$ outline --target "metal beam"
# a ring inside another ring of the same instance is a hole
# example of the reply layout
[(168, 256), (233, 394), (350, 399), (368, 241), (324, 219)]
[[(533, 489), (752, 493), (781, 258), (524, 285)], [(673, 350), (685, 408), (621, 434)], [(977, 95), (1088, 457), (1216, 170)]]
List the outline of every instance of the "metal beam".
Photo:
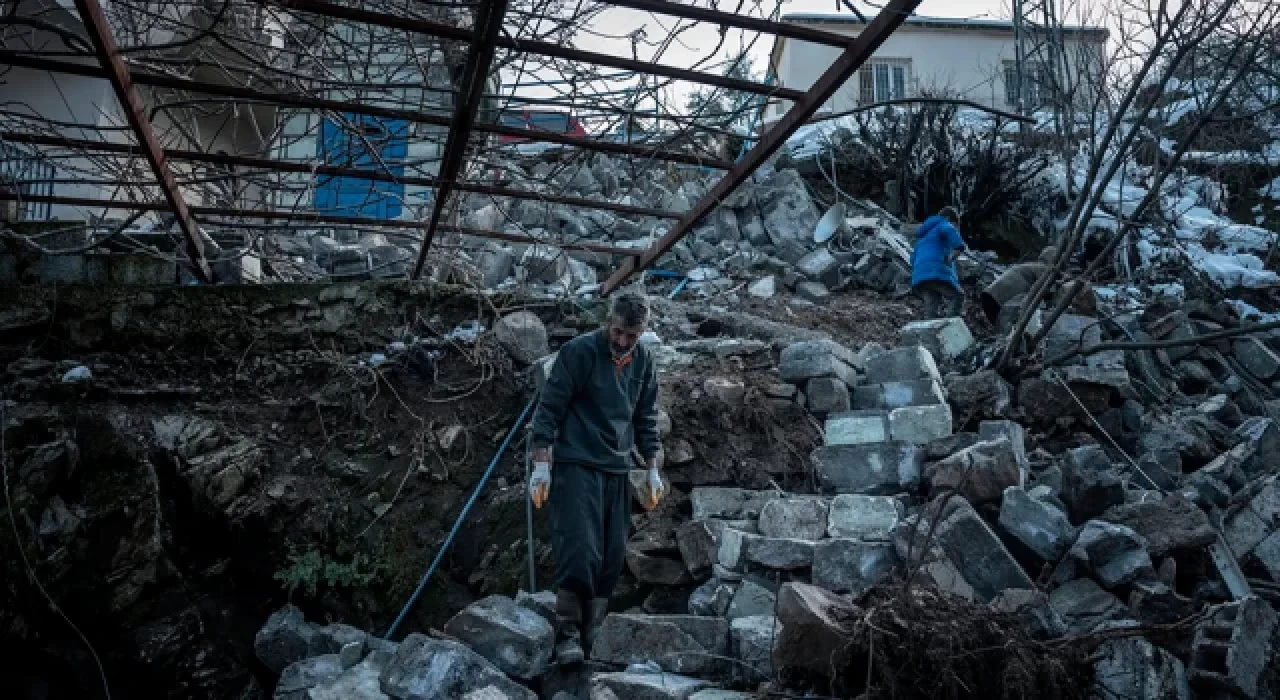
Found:
[[(600, 66), (644, 73), (755, 94), (795, 100), (803, 95), (803, 91), (767, 85), (752, 81), (686, 69), (604, 53), (588, 51), (546, 41), (499, 36), (494, 45), (498, 48), (587, 63)], [(281, 5), (315, 15), (358, 22), (419, 33), (457, 41), (469, 42), (475, 39), (465, 30), (434, 21), (408, 16), (357, 9), (321, 0), (257, 0)], [(851, 38), (845, 38), (841, 45), (847, 45)]]
[[(242, 101), (353, 114), (400, 120), (449, 128), (452, 124), (451, 118), (423, 111), (380, 107), (355, 102), (347, 102), (281, 92), (270, 92), (242, 86), (218, 84), (141, 71), (131, 73), (133, 84), (220, 96)], [(594, 151), (727, 170), (734, 165), (729, 161), (673, 151), (570, 136), (548, 131), (530, 130), (495, 124), (474, 124), (473, 129), (481, 132), (507, 136), (529, 141), (551, 143)], [(23, 68), (107, 79), (107, 72), (100, 67), (41, 57), (0, 49), (0, 63)]]
[(871, 55), (905, 20), (922, 0), (890, 0), (876, 17), (848, 46), (836, 60), (819, 78), (812, 87), (708, 193), (698, 201), (672, 229), (638, 258), (630, 258), (606, 280), (601, 290), (602, 294), (608, 294), (617, 289), (633, 273), (646, 268), (663, 255), (719, 204), (723, 199), (744, 182), (770, 157), (775, 153), (796, 130), (807, 122), (821, 107), (859, 68)]
[[(413, 221), (404, 221), (367, 217), (358, 217), (326, 214), (315, 212), (301, 212), (277, 210), (253, 210), (223, 207), (193, 206), (188, 208), (193, 214), (203, 217), (237, 218), (292, 223), (315, 223), (401, 229), (405, 231), (420, 230), (422, 225)], [(529, 235), (449, 225), (442, 225), (438, 230), (483, 238), (553, 246), (567, 250), (578, 250), (611, 254), (629, 257), (641, 254), (641, 249), (590, 243), (563, 242), (547, 238), (537, 238)], [(89, 208), (115, 209), (135, 211), (169, 211), (169, 205), (164, 202), (142, 202), (48, 195), (24, 195), (0, 189), (0, 201), (41, 202)]]
[(112, 35), (109, 23), (98, 0), (74, 0), (103, 70), (111, 84), (128, 123), (135, 135), (157, 181), (186, 239), (187, 253), (193, 272), (200, 281), (209, 284), (213, 281), (212, 272), (205, 257), (203, 243), (198, 229), (183, 199), (174, 176), (167, 164), (163, 152), (146, 115), (145, 107), (131, 80), (130, 72), (121, 55)]
[(507, 0), (491, 0), (478, 5), (475, 22), (476, 34), (475, 41), (470, 45), (459, 91), (460, 97), (448, 135), (439, 171), (440, 186), (436, 191), (416, 263), (409, 278), (416, 279), (420, 276), (436, 231), (454, 183), (461, 171), (472, 130), (478, 116), (495, 51), (495, 44), (500, 34), (507, 7)]
[[(258, 170), (345, 177), (435, 188), (441, 185), (439, 178), (418, 176), (397, 176), (382, 170), (367, 170), (349, 167), (294, 161), (286, 161), (223, 153), (206, 153), (198, 151), (178, 149), (164, 149), (165, 157), (172, 161), (190, 162), (249, 168)], [(597, 200), (475, 183), (462, 182), (451, 185), (455, 190), (615, 212), (625, 214), (678, 220), (682, 213)], [(141, 155), (140, 149), (131, 144), (13, 132), (0, 132), (0, 140), (12, 142), (132, 156)]]
[(852, 43), (852, 37), (800, 25), (754, 17), (664, 0), (605, 0), (608, 4), (632, 9), (663, 14), (769, 34), (787, 38), (843, 48)]

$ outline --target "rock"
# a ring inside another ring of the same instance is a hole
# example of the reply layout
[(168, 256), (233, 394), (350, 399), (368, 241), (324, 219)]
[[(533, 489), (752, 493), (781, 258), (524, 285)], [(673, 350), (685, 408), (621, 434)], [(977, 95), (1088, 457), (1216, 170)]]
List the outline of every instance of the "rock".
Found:
[(708, 688), (713, 684), (707, 681), (670, 673), (650, 673), (613, 672), (593, 674), (590, 681), (589, 700), (689, 700), (700, 690)]
[(848, 411), (850, 407), (850, 395), (848, 387), (844, 382), (837, 378), (812, 378), (805, 384), (805, 394), (807, 398), (809, 410), (816, 415), (823, 416), (833, 414), (837, 414)]
[(1268, 466), (1276, 464), (1280, 459), (1280, 429), (1274, 419), (1255, 416), (1247, 419), (1236, 428), (1233, 434), (1234, 438), (1247, 446), (1247, 450), (1251, 453), (1242, 466), (1249, 475), (1259, 475), (1265, 472)]
[(796, 295), (815, 304), (821, 304), (826, 302), (830, 297), (830, 292), (827, 287), (818, 282), (805, 280), (796, 284)]
[(920, 346), (926, 348), (936, 358), (954, 359), (966, 353), (974, 344), (974, 338), (963, 319), (958, 317), (910, 322), (900, 330), (900, 344), (904, 346)]
[(747, 682), (758, 682), (773, 675), (772, 658), (775, 641), (781, 631), (781, 625), (771, 613), (765, 615), (747, 616), (734, 619), (730, 624), (731, 646), (735, 658), (744, 663), (747, 668), (740, 668), (738, 675)]
[(889, 410), (906, 407), (941, 404), (947, 401), (940, 384), (933, 380), (914, 380), (912, 381), (898, 381), (858, 386), (854, 388), (851, 397), (851, 405), (854, 410)]
[(921, 445), (927, 444), (934, 440), (946, 437), (952, 434), (952, 415), (949, 405), (944, 403), (932, 405), (904, 407), (890, 411), (888, 417), (891, 439)]
[(828, 287), (837, 286), (840, 282), (840, 261), (829, 252), (824, 246), (805, 254), (795, 265), (796, 271), (810, 280)]
[[(1065, 314), (1059, 317), (1044, 339), (1044, 357), (1055, 358), (1072, 350), (1090, 347), (1101, 343), (1101, 327), (1098, 319), (1070, 314)], [(1083, 364), (1083, 358), (1078, 355), (1066, 362), (1073, 364)]]
[(1280, 523), (1280, 480), (1274, 476), (1251, 485), (1252, 495), (1248, 497), (1248, 504), (1227, 516), (1224, 523), (1223, 534), (1230, 548), (1238, 559), (1242, 559), (1277, 529), (1275, 524)]
[(761, 299), (767, 299), (771, 298), (776, 294), (777, 286), (777, 281), (775, 277), (771, 275), (760, 279), (754, 282), (748, 286), (747, 291), (750, 296)]
[(515, 261), (513, 251), (509, 248), (494, 246), (488, 247), (476, 256), (476, 265), (480, 272), (482, 284), (487, 288), (495, 288), (512, 275)]
[(827, 446), (816, 448), (811, 456), (819, 480), (837, 493), (848, 494), (890, 495), (913, 489), (919, 481), (924, 452), (919, 446), (901, 442), (884, 442), (871, 444)]
[(768, 589), (748, 579), (743, 581), (736, 591), (725, 615), (726, 619), (733, 620), (752, 616), (773, 615), (776, 603), (776, 595)]
[[(961, 597), (987, 603), (1002, 591), (1013, 588), (1033, 589), (1033, 583), (985, 522), (962, 496), (938, 498), (920, 512), (918, 526), (910, 519), (902, 523), (895, 532), (894, 545), (906, 568), (918, 567), (919, 575), (941, 588)], [(925, 546), (927, 534), (932, 529), (933, 535), (927, 550)]]
[(954, 489), (972, 503), (985, 503), (1001, 499), (1006, 488), (1021, 485), (1021, 473), (1010, 440), (1002, 438), (995, 441), (980, 442), (926, 468), (925, 477), (930, 484), (932, 493), (938, 493), (945, 489)]
[(1030, 469), (1025, 446), (1025, 431), (1020, 424), (1010, 420), (985, 420), (980, 423), (979, 434), (981, 441), (991, 441), (1005, 438), (1009, 440), (1024, 480), (1029, 473)]
[(865, 374), (881, 383), (892, 382), (906, 382), (918, 380), (932, 380), (940, 383), (941, 378), (932, 355), (929, 350), (919, 346), (910, 346), (891, 349), (867, 359), (865, 365)]
[(719, 377), (710, 377), (703, 382), (703, 389), (707, 395), (729, 406), (741, 406), (745, 398), (745, 386), (742, 381)]
[(759, 532), (766, 537), (817, 540), (823, 537), (827, 529), (829, 507), (826, 501), (816, 498), (788, 498), (771, 500), (762, 509), (758, 524)]
[(1092, 573), (1105, 588), (1113, 588), (1130, 583), (1141, 578), (1154, 577), (1154, 567), (1144, 539), (1128, 527), (1091, 519), (1083, 528), (1069, 552), (1069, 557)]
[(999, 518), (1000, 527), (1019, 541), (1044, 562), (1056, 563), (1071, 548), (1076, 536), (1076, 531), (1065, 514), (1052, 504), (1032, 498), (1021, 487), (1011, 486), (1004, 491)]
[(747, 561), (772, 569), (790, 570), (807, 568), (812, 565), (814, 542), (810, 540), (753, 536), (744, 542), (745, 556)]
[(689, 613), (695, 615), (725, 617), (729, 607), (736, 592), (733, 586), (714, 576), (693, 592), (688, 599)]
[(1204, 512), (1176, 494), (1171, 494), (1160, 500), (1125, 504), (1111, 507), (1099, 517), (1100, 520), (1128, 527), (1142, 537), (1152, 558), (1163, 558), (1178, 550), (1199, 550), (1215, 541), (1217, 534)]
[(1233, 354), (1246, 371), (1263, 382), (1268, 382), (1275, 378), (1280, 372), (1280, 357), (1258, 338), (1254, 337), (1243, 337), (1235, 339), (1233, 346)]
[(1122, 698), (1134, 700), (1192, 700), (1184, 664), (1173, 655), (1140, 637), (1128, 637), (1104, 642), (1096, 651), (1100, 657), (1094, 666), (1094, 693), (1100, 698)]
[(891, 497), (850, 494), (843, 494), (835, 497), (830, 504), (827, 528), (827, 534), (833, 538), (847, 538), (868, 541), (890, 541), (893, 531), (902, 515), (902, 506), (900, 501)]
[(282, 670), (273, 695), (273, 700), (308, 700), (311, 690), (335, 682), (345, 671), (338, 654), (328, 654), (290, 662)]
[[(307, 657), (309, 648), (317, 632), (317, 627), (305, 621), (302, 611), (292, 604), (288, 604), (271, 615), (265, 625), (257, 632), (254, 642), (254, 652), (258, 659), (269, 669), (276, 673), (281, 673), (286, 667)], [(342, 670), (339, 664), (338, 672)]]
[(1007, 416), (1012, 404), (1012, 388), (1001, 376), (992, 370), (982, 370), (969, 375), (949, 374), (945, 380), (946, 396), (956, 415), (960, 416), (965, 423), (969, 417), (980, 418), (1001, 418)]
[(445, 633), (457, 639), (488, 660), (506, 675), (527, 680), (540, 676), (549, 665), (556, 636), (552, 625), (538, 613), (519, 605), (513, 599), (496, 595), (487, 597), (468, 606), (448, 621), (444, 628)]
[(694, 520), (700, 520), (710, 518), (735, 519), (758, 517), (764, 505), (769, 501), (779, 497), (776, 491), (753, 491), (735, 488), (721, 487), (697, 487), (692, 490), (690, 498)]
[(592, 658), (597, 661), (621, 664), (655, 662), (665, 670), (677, 673), (715, 673), (724, 669), (723, 657), (729, 654), (729, 622), (720, 618), (699, 616), (615, 614), (606, 617), (592, 650)]
[(451, 700), (462, 696), (469, 692), (491, 686), (517, 700), (537, 700), (534, 693), (507, 678), (504, 674), (482, 657), (461, 644), (452, 640), (434, 639), (417, 633), (408, 636), (398, 647), (382, 672), (380, 678), (382, 691), (398, 700)]
[(718, 544), (715, 536), (704, 521), (693, 520), (686, 523), (676, 530), (677, 545), (686, 569), (696, 579), (702, 579), (710, 574), (711, 568), (718, 555)]
[(1108, 622), (1130, 619), (1128, 610), (1120, 599), (1104, 590), (1093, 579), (1081, 578), (1070, 581), (1056, 589), (1049, 596), (1049, 605), (1066, 625), (1068, 633), (1072, 635), (1084, 635), (1094, 632)]
[(1073, 522), (1082, 523), (1100, 515), (1112, 506), (1124, 503), (1124, 489), (1122, 480), (1111, 464), (1110, 459), (1099, 446), (1085, 446), (1070, 450), (1063, 466), (1063, 485), (1062, 496)]
[(1038, 638), (1050, 638), (1062, 636), (1066, 633), (1066, 625), (1049, 604), (1049, 597), (1040, 590), (1018, 589), (1010, 589), (999, 594), (990, 603), (993, 609), (1002, 612), (1021, 615), (1030, 631)]
[(565, 282), (568, 275), (568, 256), (561, 249), (547, 245), (537, 244), (528, 247), (523, 254), (516, 270), (516, 279), (527, 282), (536, 282), (546, 284), (555, 284)]
[(535, 593), (530, 593), (522, 590), (517, 593), (515, 600), (517, 604), (542, 616), (555, 629), (558, 625), (558, 616), (556, 612), (556, 594), (552, 591), (542, 591)]
[(495, 325), (494, 332), (498, 342), (518, 365), (527, 366), (550, 353), (547, 330), (541, 320), (532, 312), (522, 311), (503, 316)]
[(677, 586), (692, 582), (693, 578), (682, 561), (664, 556), (645, 553), (629, 547), (626, 556), (626, 560), (629, 570), (641, 583), (671, 586)]
[(779, 372), (783, 380), (797, 384), (814, 378), (827, 377), (839, 379), (851, 387), (858, 383), (856, 354), (841, 345), (831, 340), (812, 340), (793, 343), (782, 350), (779, 357)]
[(824, 427), (824, 444), (830, 446), (863, 444), (884, 442), (890, 440), (889, 425), (889, 415), (887, 411), (877, 410), (860, 410), (829, 414)]
[(888, 578), (897, 567), (898, 559), (893, 544), (889, 542), (866, 542), (859, 540), (842, 538), (822, 540), (815, 547), (813, 556), (812, 575), (813, 584), (838, 593), (852, 593), (857, 597), (862, 595), (866, 590)]
[(742, 572), (747, 562), (746, 554), (748, 543), (759, 535), (745, 533), (736, 529), (728, 528), (721, 532), (719, 539), (719, 546), (717, 550), (717, 564), (726, 570), (734, 572)]
[(1204, 697), (1212, 697), (1224, 690), (1240, 698), (1276, 697), (1275, 680), (1263, 680), (1269, 675), (1268, 668), (1273, 662), (1272, 642), (1277, 625), (1277, 614), (1265, 601), (1253, 596), (1212, 607), (1197, 625), (1192, 644), (1191, 685)]
[(186, 460), (180, 474), (190, 487), (200, 508), (210, 515), (223, 516), (239, 496), (260, 478), (262, 468), (267, 460), (266, 452), (252, 439), (244, 439), (210, 452), (191, 457)]
[(856, 606), (835, 594), (813, 585), (792, 582), (784, 584), (778, 592), (777, 618), (783, 629), (776, 637), (773, 655), (774, 662), (781, 667), (799, 668), (829, 676), (840, 670), (852, 645), (852, 622), (861, 613)]

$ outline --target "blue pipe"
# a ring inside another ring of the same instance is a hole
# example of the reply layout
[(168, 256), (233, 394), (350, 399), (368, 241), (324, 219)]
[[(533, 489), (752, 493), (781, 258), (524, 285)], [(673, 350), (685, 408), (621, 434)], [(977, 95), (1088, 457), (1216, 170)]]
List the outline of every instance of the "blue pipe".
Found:
[(513, 437), (523, 424), (538, 398), (536, 393), (523, 410), (516, 422), (508, 432), (500, 446), (454, 524), (452, 529), (441, 546), (431, 564), (407, 602), (384, 636), (385, 639), (391, 640), (400, 625), (424, 590), (429, 580), (438, 567), (460, 529), (463, 522), (470, 511), (509, 445)]
[(689, 277), (684, 277), (677, 285), (669, 295), (669, 299), (673, 299), (680, 294), (681, 291), (685, 288), (689, 281)]

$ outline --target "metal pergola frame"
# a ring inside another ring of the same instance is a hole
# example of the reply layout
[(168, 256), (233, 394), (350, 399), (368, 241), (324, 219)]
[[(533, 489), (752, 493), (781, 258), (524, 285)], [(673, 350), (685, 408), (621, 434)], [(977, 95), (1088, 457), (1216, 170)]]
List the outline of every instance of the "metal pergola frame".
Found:
[[(607, 295), (662, 256), (748, 178), (818, 111), (917, 7), (922, 0), (890, 0), (857, 37), (849, 37), (817, 29), (664, 0), (609, 0), (607, 4), (843, 48), (842, 53), (807, 92), (793, 89), (502, 35), (501, 28), (508, 0), (491, 0), (481, 5), (472, 30), (416, 18), (350, 7), (323, 0), (256, 0), (262, 4), (333, 18), (408, 31), (469, 44), (456, 110), (450, 118), (419, 110), (398, 109), (179, 78), (129, 67), (116, 45), (99, 0), (74, 0), (99, 60), (97, 66), (0, 50), (0, 61), (20, 67), (110, 80), (138, 146), (20, 133), (0, 133), (4, 140), (128, 155), (140, 152), (149, 163), (166, 203), (126, 202), (55, 196), (23, 197), (27, 200), (84, 206), (172, 211), (183, 233), (193, 274), (205, 284), (213, 281), (195, 217), (226, 217), (413, 228), (414, 222), (316, 213), (187, 206), (167, 159), (248, 167), (269, 171), (313, 173), (425, 185), (436, 189), (431, 215), (423, 228), (422, 244), (410, 278), (419, 278), (437, 230), (495, 239), (532, 243), (625, 256), (625, 262), (608, 277), (600, 290)], [(793, 101), (793, 105), (736, 164), (668, 149), (617, 143), (477, 122), (486, 80), (497, 48), (576, 61)], [(160, 148), (136, 85), (193, 92), (250, 102), (395, 119), (449, 128), (438, 177), (404, 177), (372, 170)], [(728, 170), (722, 179), (685, 213), (459, 181), (472, 131), (654, 160)], [(440, 222), (453, 190), (540, 201), (628, 214), (677, 219), (675, 226), (648, 249), (542, 241), (531, 236), (445, 225)], [(17, 196), (0, 192), (0, 200)]]

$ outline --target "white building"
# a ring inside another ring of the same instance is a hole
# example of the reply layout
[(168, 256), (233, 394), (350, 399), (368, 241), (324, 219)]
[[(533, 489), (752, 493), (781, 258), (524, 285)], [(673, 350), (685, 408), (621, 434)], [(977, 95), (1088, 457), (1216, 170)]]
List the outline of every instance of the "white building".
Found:
[[(871, 59), (822, 108), (827, 114), (885, 101), (929, 94), (965, 98), (992, 108), (1013, 111), (1018, 108), (1015, 29), (1011, 20), (948, 19), (912, 16), (879, 47)], [(778, 37), (773, 47), (769, 66), (776, 85), (806, 91), (840, 54), (841, 48)], [(1062, 51), (1053, 53), (1070, 66), (1070, 73), (1078, 78), (1091, 66), (1098, 75), (1108, 31), (1097, 27), (1066, 27), (1060, 32)], [(1043, 37), (1027, 36), (1024, 40), (1026, 84), (1025, 109), (1034, 110), (1048, 99), (1050, 61)], [(820, 14), (787, 14), (781, 20), (854, 37), (867, 26), (852, 15)], [(765, 118), (769, 121), (778, 119), (792, 104), (785, 101), (772, 105)]]

